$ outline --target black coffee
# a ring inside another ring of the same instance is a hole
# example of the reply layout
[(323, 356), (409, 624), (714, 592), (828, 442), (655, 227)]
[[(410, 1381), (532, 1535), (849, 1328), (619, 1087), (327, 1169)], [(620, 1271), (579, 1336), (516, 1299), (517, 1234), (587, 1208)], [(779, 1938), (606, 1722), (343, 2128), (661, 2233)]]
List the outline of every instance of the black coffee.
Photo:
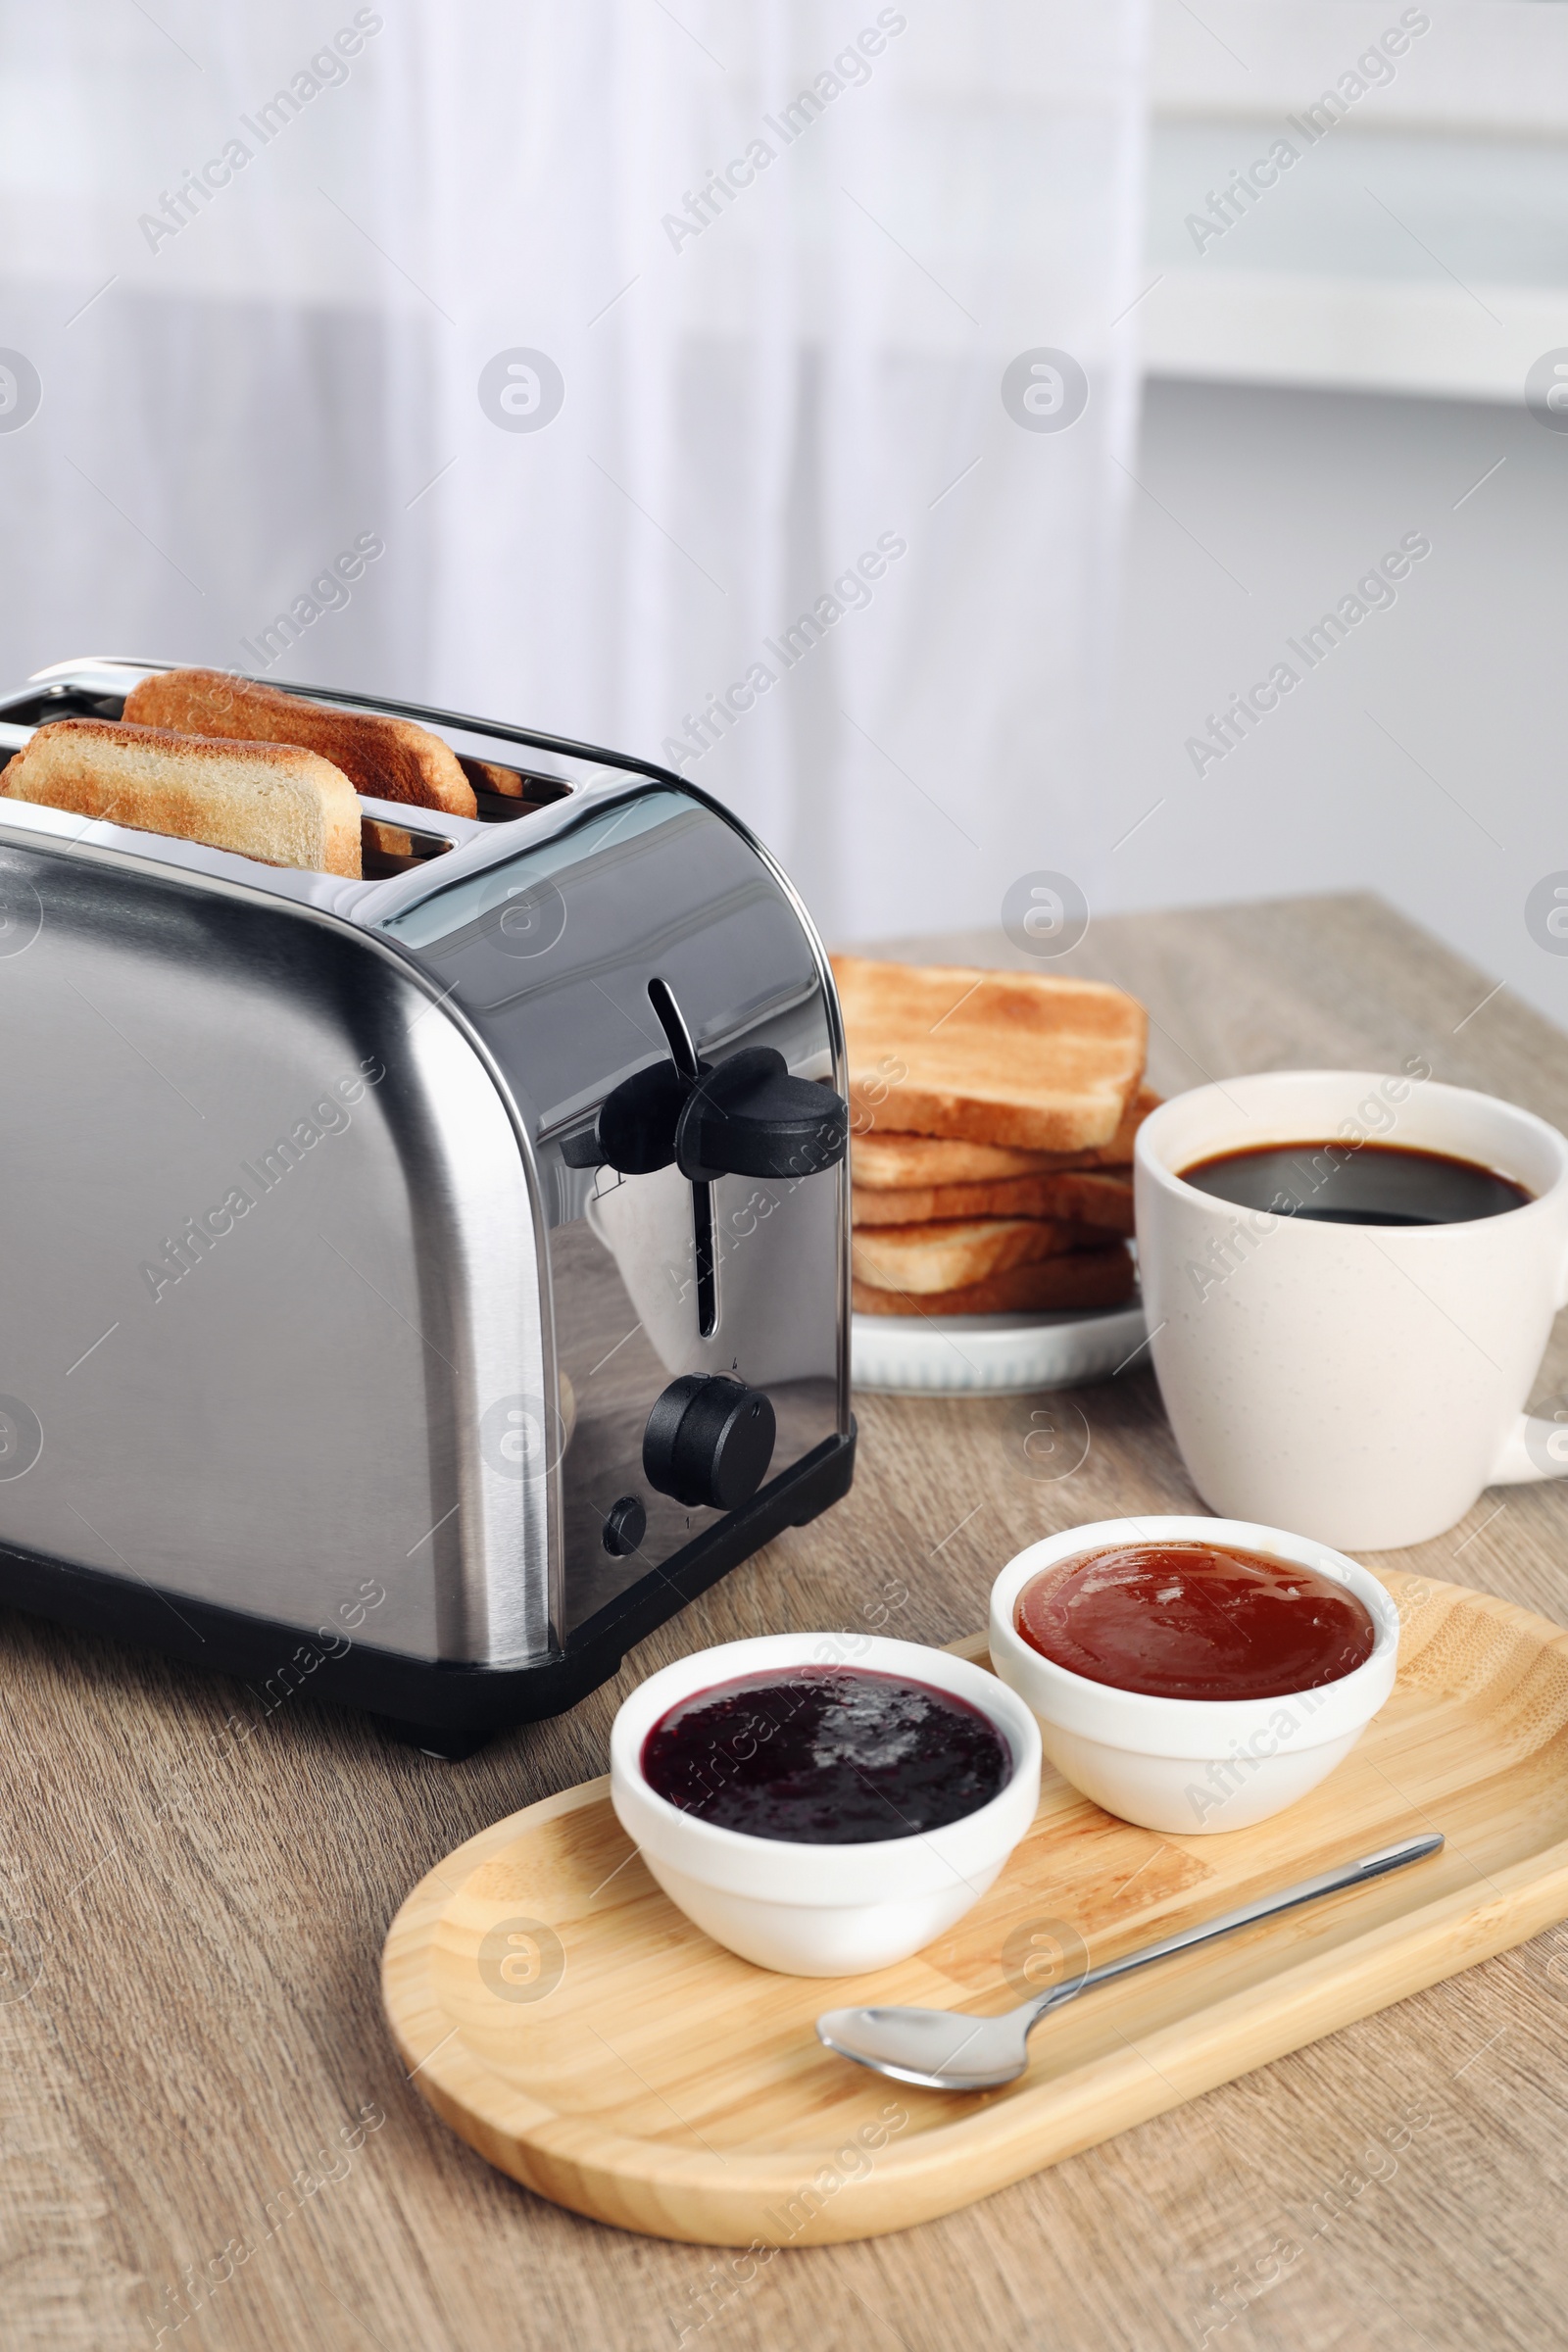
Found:
[(1308, 1220), (1370, 1226), (1419, 1226), (1467, 1222), (1494, 1216), (1528, 1203), (1533, 1197), (1523, 1186), (1476, 1162), (1443, 1153), (1368, 1141), (1358, 1146), (1336, 1140), (1258, 1148), (1222, 1153), (1180, 1170), (1182, 1180), (1199, 1190), (1244, 1208), (1294, 1215)]

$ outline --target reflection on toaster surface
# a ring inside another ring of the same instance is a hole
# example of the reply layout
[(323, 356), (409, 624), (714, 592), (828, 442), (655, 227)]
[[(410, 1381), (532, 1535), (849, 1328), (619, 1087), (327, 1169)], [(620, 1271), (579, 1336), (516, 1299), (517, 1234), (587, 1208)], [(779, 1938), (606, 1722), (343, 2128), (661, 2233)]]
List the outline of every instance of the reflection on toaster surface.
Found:
[[(772, 1481), (849, 1427), (843, 1355), (843, 1145), (781, 1151), (782, 1174), (710, 1172), (677, 1142), (681, 1108), (706, 1080), (754, 1060), (801, 1089), (791, 1108), (833, 1103), (833, 1039), (821, 965), (796, 905), (769, 866), (723, 817), (680, 793), (656, 787), (557, 816), (546, 836), (433, 889), (384, 927), (458, 999), (533, 1120), (549, 1248), (557, 1360), (576, 1398), (575, 1432), (562, 1455), (562, 1629), (567, 1636), (726, 1515), (652, 1472), (644, 1436), (657, 1403), (693, 1375), (765, 1394), (774, 1435), (760, 1480)], [(745, 1123), (731, 1103), (718, 1114), (716, 1151)]]
[[(711, 1508), (687, 1508), (648, 1487), (641, 1455), (649, 1402), (674, 1374), (690, 1370), (732, 1372), (767, 1392), (777, 1419), (773, 1472), (801, 1458), (836, 1427), (837, 1390), (832, 1370), (835, 1336), (832, 1298), (816, 1300), (779, 1280), (779, 1324), (798, 1339), (792, 1355), (758, 1354), (755, 1365), (730, 1338), (728, 1313), (711, 1343), (698, 1340), (690, 1302), (692, 1251), (689, 1200), (682, 1198), (684, 1256), (662, 1257), (624, 1243), (617, 1258), (586, 1220), (556, 1232), (558, 1357), (578, 1403), (575, 1431), (564, 1463), (568, 1633), (721, 1515)], [(602, 1537), (606, 1514), (628, 1494), (642, 1497), (648, 1530), (634, 1556), (617, 1559), (607, 1554)], [(739, 1247), (732, 1259), (720, 1255), (719, 1286), (749, 1270)], [(774, 1239), (774, 1265), (782, 1271), (793, 1261), (786, 1230)], [(661, 1285), (673, 1302), (666, 1319), (638, 1312), (661, 1295)], [(754, 1307), (749, 1323), (766, 1344), (767, 1318)], [(676, 1319), (684, 1319), (690, 1335), (683, 1349), (673, 1341)], [(623, 1179), (621, 1189), (658, 1186), (660, 1177)], [(793, 1212), (803, 1218), (822, 1213), (808, 1200)], [(749, 1199), (758, 1188), (735, 1179), (735, 1189)], [(831, 1218), (832, 1187), (817, 1181), (826, 1196)], [(757, 1288), (764, 1288), (767, 1275), (760, 1263)], [(808, 1346), (815, 1338), (815, 1368)]]

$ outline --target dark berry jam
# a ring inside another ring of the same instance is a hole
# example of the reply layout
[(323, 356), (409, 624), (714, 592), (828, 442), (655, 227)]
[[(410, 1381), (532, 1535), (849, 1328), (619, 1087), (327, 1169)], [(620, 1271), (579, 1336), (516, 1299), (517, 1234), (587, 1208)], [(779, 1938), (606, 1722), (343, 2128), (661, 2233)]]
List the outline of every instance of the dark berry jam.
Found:
[(1011, 1775), (1011, 1757), (1003, 1738), (981, 1710), (934, 1687), (866, 1668), (805, 1666), (747, 1676), (699, 1691), (670, 1709), (650, 1731), (640, 1755), (643, 1775), (653, 1789), (679, 1808), (724, 1828), (778, 1840), (837, 1845), (901, 1838), (939, 1829), (977, 1810), (997, 1795)]
[(1341, 1679), (1370, 1658), (1376, 1639), (1373, 1619), (1358, 1597), (1315, 1571), (1266, 1555), (1200, 1542), (1146, 1542), (1104, 1547), (1057, 1562), (1022, 1589), (1014, 1621), (1020, 1639), (1053, 1662), (1090, 1680), (1143, 1694), (1205, 1700), (1283, 1697)]

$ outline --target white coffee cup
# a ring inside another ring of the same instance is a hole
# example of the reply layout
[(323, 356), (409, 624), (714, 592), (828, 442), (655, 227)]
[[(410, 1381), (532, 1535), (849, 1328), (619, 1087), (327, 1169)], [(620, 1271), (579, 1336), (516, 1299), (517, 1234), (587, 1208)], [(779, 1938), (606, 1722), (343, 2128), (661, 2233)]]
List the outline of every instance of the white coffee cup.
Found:
[[(1135, 1150), (1136, 1221), (1145, 1305), (1160, 1392), (1187, 1468), (1202, 1499), (1216, 1514), (1291, 1528), (1343, 1550), (1414, 1546), (1455, 1524), (1488, 1486), (1529, 1482), (1568, 1472), (1568, 1426), (1523, 1413), (1557, 1309), (1568, 1303), (1568, 1140), (1538, 1117), (1495, 1098), (1435, 1082), (1417, 1055), (1400, 1075), (1324, 1071), (1265, 1073), (1213, 1084), (1169, 1100), (1140, 1127)], [(1443, 1152), (1494, 1168), (1535, 1196), (1527, 1204), (1471, 1222), (1414, 1227), (1357, 1226), (1241, 1208), (1183, 1182), (1181, 1170), (1232, 1151), (1333, 1141), (1357, 1147), (1372, 1141)]]

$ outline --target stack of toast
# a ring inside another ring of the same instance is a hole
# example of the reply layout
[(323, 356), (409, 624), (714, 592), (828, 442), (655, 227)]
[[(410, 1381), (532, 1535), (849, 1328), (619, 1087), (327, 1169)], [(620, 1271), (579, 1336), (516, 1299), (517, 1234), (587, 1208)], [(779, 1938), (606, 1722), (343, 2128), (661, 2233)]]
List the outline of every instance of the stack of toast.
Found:
[(940, 966), (910, 966), (839, 956), (833, 963), (847, 1029), (852, 1110), (853, 1304), (858, 1314), (926, 1316), (1102, 1308), (1124, 1303), (1134, 1288), (1132, 1149), (1137, 1126), (1159, 1100), (1144, 1084), (1148, 1022), (1143, 1008), (1120, 989), (1075, 978)]
[(271, 864), (356, 877), (362, 874), (362, 832), (389, 855), (410, 850), (410, 837), (395, 827), (361, 816), (360, 794), (471, 817), (478, 810), (474, 792), (455, 753), (433, 733), (407, 720), (328, 708), (262, 684), (210, 669), (178, 669), (146, 677), (126, 696), (122, 720), (68, 719), (43, 725), (4, 768), (0, 795), (223, 849)]

